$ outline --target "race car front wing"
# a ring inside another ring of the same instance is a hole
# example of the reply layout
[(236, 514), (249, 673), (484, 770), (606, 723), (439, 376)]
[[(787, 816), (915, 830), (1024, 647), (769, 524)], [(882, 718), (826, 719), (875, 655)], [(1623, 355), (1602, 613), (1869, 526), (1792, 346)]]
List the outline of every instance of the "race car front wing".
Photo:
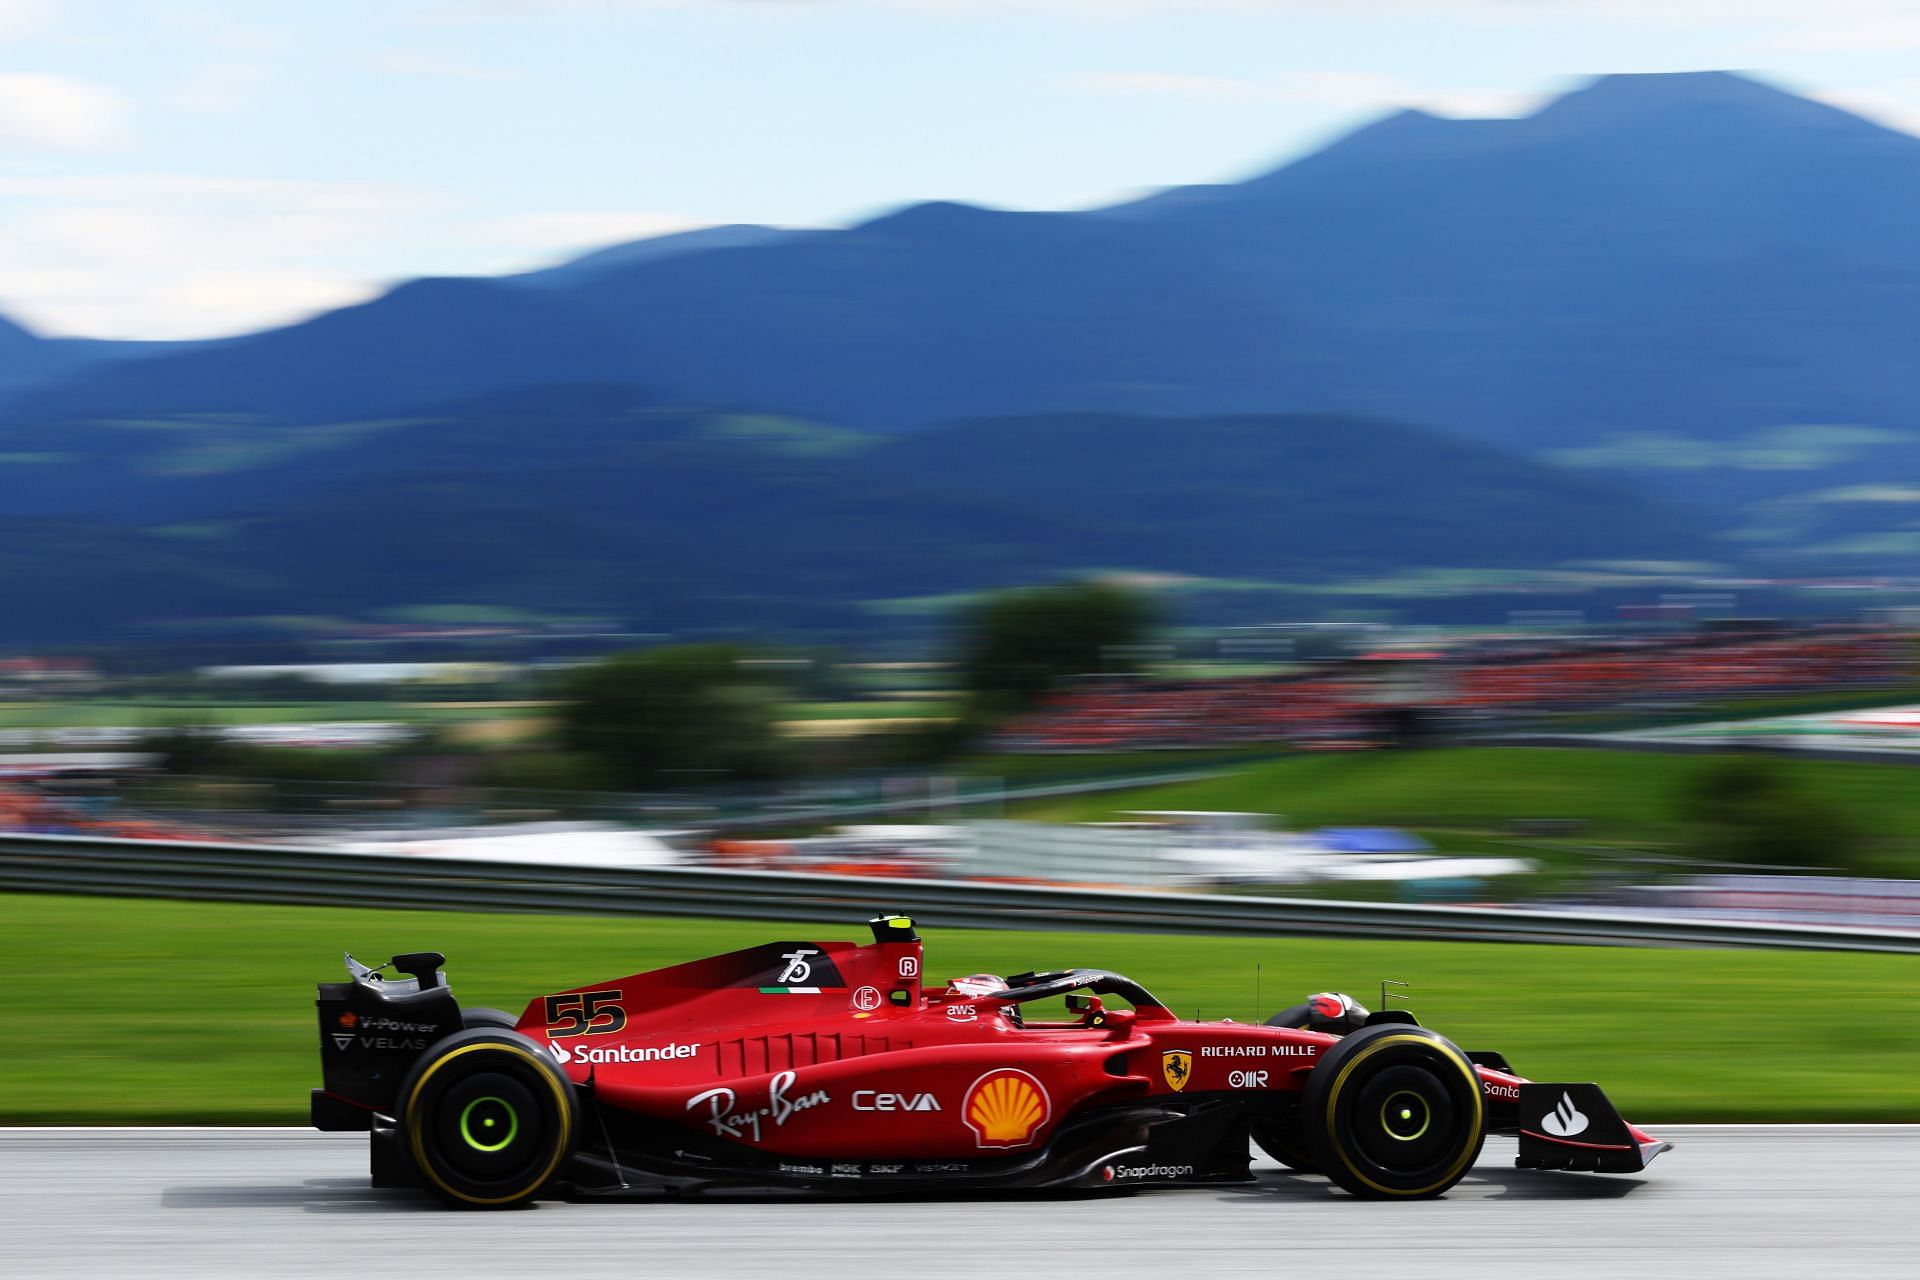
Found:
[(1519, 1150), (1515, 1167), (1578, 1172), (1633, 1173), (1642, 1171), (1659, 1154), (1669, 1149), (1672, 1144), (1656, 1139), (1624, 1121), (1599, 1087), (1591, 1083), (1526, 1083), (1519, 1086), (1518, 1120)]

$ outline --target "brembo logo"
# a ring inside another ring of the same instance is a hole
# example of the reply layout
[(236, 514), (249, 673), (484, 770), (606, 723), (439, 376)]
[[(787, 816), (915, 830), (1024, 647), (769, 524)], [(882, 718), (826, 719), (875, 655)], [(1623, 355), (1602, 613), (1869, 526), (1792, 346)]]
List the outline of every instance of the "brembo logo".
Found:
[(636, 1047), (628, 1046), (589, 1046), (570, 1049), (560, 1043), (549, 1043), (548, 1048), (556, 1060), (562, 1064), (575, 1062), (590, 1065), (660, 1061), (692, 1058), (697, 1054), (699, 1045), (670, 1043), (663, 1046)]
[(1543, 1118), (1542, 1127), (1552, 1136), (1570, 1138), (1586, 1131), (1589, 1124), (1588, 1118), (1577, 1110), (1568, 1093), (1563, 1092), (1562, 1098), (1557, 1106)]

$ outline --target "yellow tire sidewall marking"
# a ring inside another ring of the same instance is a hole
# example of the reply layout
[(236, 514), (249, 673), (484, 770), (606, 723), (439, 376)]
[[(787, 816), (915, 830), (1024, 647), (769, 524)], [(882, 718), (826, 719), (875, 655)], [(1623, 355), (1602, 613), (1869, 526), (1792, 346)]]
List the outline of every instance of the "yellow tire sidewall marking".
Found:
[(479, 1051), (500, 1052), (516, 1055), (533, 1064), (537, 1076), (546, 1083), (555, 1096), (560, 1131), (547, 1167), (530, 1183), (534, 1188), (542, 1185), (555, 1171), (568, 1144), (571, 1121), (566, 1095), (547, 1070), (528, 1050), (516, 1045), (488, 1042), (459, 1047), (431, 1064), (416, 1083), (407, 1101), (406, 1118), (410, 1144), (416, 1167), (438, 1187), (447, 1194), (476, 1205), (500, 1205), (524, 1198), (525, 1192), (496, 1198), (485, 1198), (469, 1195), (450, 1186), (438, 1175), (426, 1157), (421, 1128), (414, 1120), (415, 1109), (422, 1090), (438, 1071), (449, 1063), (467, 1054)]
[[(1462, 1064), (1434, 1039), (1408, 1034), (1397, 1034), (1378, 1038), (1365, 1046), (1343, 1065), (1329, 1093), (1326, 1113), (1334, 1154), (1354, 1177), (1369, 1187), (1384, 1194), (1400, 1197), (1414, 1197), (1435, 1192), (1461, 1173), (1474, 1156), (1474, 1144), (1469, 1141), (1463, 1148), (1460, 1158), (1436, 1181), (1420, 1189), (1401, 1189), (1382, 1186), (1355, 1167), (1333, 1127), (1341, 1092), (1355, 1069), (1389, 1045), (1409, 1043), (1436, 1050), (1454, 1067), (1462, 1069)], [(1484, 1110), (1479, 1080), (1470, 1067), (1465, 1067), (1462, 1072), (1468, 1077), (1469, 1095), (1473, 1100), (1472, 1125), (1475, 1132), (1483, 1125)]]

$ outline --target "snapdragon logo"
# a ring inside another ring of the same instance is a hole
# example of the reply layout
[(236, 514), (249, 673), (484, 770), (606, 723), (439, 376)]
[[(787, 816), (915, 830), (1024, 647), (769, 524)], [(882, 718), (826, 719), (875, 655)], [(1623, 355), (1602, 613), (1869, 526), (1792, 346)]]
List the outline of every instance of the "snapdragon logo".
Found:
[(1167, 1165), (1155, 1163), (1148, 1165), (1113, 1165), (1104, 1170), (1105, 1180), (1172, 1179), (1193, 1176), (1194, 1165)]
[(670, 1043), (663, 1046), (634, 1047), (630, 1046), (586, 1046), (569, 1049), (566, 1045), (550, 1042), (548, 1047), (554, 1058), (563, 1065), (576, 1062), (587, 1065), (646, 1062), (687, 1059), (694, 1057), (698, 1051), (699, 1045)]

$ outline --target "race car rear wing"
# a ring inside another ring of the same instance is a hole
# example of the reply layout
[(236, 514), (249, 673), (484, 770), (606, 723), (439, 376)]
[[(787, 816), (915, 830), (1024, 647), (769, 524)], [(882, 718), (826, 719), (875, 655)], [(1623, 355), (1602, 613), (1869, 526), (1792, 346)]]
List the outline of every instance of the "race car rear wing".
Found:
[(1598, 1086), (1591, 1083), (1524, 1083), (1519, 1086), (1518, 1118), (1519, 1150), (1515, 1167), (1553, 1170), (1616, 1173), (1638, 1173), (1672, 1144), (1653, 1138), (1624, 1121)]
[[(372, 1127), (374, 1114), (391, 1107), (401, 1081), (421, 1052), (442, 1037), (462, 1029), (461, 1011), (440, 969), (445, 957), (433, 952), (405, 953), (374, 969), (346, 955), (349, 982), (318, 984), (316, 998), (324, 1086), (311, 1092), (311, 1120), (321, 1130), (367, 1131)], [(389, 967), (410, 976), (386, 979), (380, 971)]]

